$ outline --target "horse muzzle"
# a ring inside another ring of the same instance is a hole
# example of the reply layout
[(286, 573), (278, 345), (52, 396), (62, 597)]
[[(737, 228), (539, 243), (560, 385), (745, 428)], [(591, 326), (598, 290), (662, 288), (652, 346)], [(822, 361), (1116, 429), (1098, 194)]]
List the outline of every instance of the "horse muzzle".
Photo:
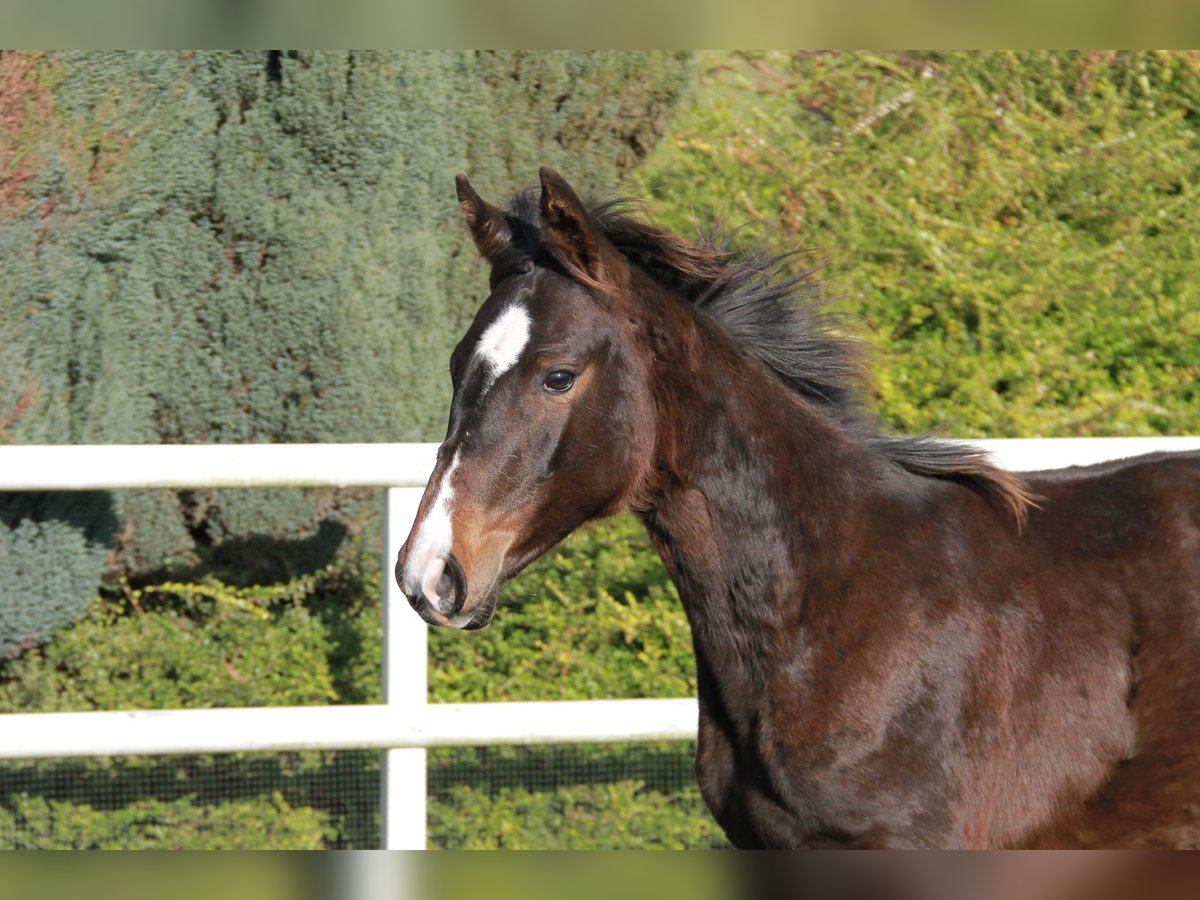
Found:
[(417, 573), (410, 572), (403, 554), (398, 560), (395, 570), (396, 580), (412, 608), (430, 625), (455, 628), (468, 627), (472, 617), (462, 611), (468, 595), (468, 587), (465, 572), (453, 554), (431, 558)]
[(396, 560), (396, 581), (416, 613), (429, 624), (442, 628), (479, 629), (491, 622), (493, 613), (496, 609), (496, 592), (490, 592), (485, 600), (464, 611), (468, 599), (467, 575), (453, 553), (443, 557), (436, 557), (426, 564), (424, 570), (415, 575), (408, 571), (407, 560), (402, 557)]

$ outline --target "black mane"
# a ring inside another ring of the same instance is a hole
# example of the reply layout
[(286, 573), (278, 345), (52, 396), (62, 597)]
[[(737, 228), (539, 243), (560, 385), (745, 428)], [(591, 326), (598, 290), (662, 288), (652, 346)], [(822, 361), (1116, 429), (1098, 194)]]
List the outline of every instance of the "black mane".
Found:
[[(960, 480), (1009, 512), (1022, 524), (1033, 499), (1018, 476), (992, 466), (984, 450), (923, 435), (898, 437), (881, 434), (879, 422), (866, 412), (864, 399), (869, 378), (864, 343), (838, 329), (845, 319), (832, 311), (814, 268), (788, 275), (788, 266), (796, 253), (770, 254), (759, 247), (735, 248), (732, 236), (715, 231), (691, 242), (664, 231), (634, 212), (640, 204), (621, 198), (590, 201), (587, 208), (594, 225), (632, 263), (677, 292), (718, 323), (732, 339), (769, 366), (797, 393), (827, 409), (892, 463), (916, 475)], [(529, 189), (516, 194), (508, 204), (507, 217), (515, 239), (502, 258), (494, 262), (493, 280), (550, 256), (538, 239), (540, 216), (537, 195)]]

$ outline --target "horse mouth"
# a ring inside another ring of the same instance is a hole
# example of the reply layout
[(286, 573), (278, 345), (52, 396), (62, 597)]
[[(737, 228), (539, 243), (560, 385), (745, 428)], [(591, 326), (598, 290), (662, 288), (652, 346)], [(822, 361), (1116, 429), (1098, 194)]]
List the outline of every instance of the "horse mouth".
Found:
[(435, 606), (422, 598), (418, 601), (410, 600), (410, 605), (428, 625), (458, 630), (477, 630), (487, 627), (493, 619), (498, 603), (499, 584), (497, 584), (483, 598), (468, 609), (459, 609), (449, 613), (444, 613)]
[(491, 589), (486, 597), (472, 609), (468, 616), (468, 621), (458, 627), (464, 630), (479, 630), (488, 626), (493, 619), (497, 605), (499, 584)]

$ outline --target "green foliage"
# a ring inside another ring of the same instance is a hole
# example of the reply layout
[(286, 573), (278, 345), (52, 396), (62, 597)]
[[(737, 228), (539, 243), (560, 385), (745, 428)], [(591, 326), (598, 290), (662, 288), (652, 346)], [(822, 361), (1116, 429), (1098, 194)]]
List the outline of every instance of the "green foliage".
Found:
[(536, 790), (504, 789), (488, 794), (467, 786), (454, 787), (444, 802), (434, 807), (429, 829), (443, 847), (459, 849), (561, 849), (584, 850), (613, 849), (696, 849), (706, 846), (721, 846), (724, 842), (717, 825), (695, 815), (700, 805), (699, 790), (693, 786), (668, 795), (647, 793), (639, 781), (624, 781), (604, 784), (582, 784), (550, 792)]
[(90, 609), (85, 620), (48, 645), (44, 654), (28, 654), (13, 662), (10, 669), (16, 680), (5, 685), (3, 704), (7, 711), (32, 708), (63, 711), (80, 709), (185, 708), (258, 705), (268, 698), (273, 705), (321, 704), (335, 699), (323, 631), (319, 622), (302, 606), (283, 610), (267, 624), (248, 612), (228, 610), (215, 603), (206, 616), (173, 609), (124, 616), (103, 602)]
[[(54, 640), (0, 665), (0, 712), (380, 702), (381, 575), (375, 552), (356, 542), (352, 551), (322, 569), (275, 585), (232, 585), (210, 576), (202, 582), (120, 583)], [(154, 846), (371, 847), (377, 843), (378, 754), (360, 752), (11, 762), (0, 767), (0, 846)], [(505, 588), (495, 626), (474, 637), (438, 629), (430, 633), (431, 700), (440, 701), (685, 695), (694, 691), (690, 639), (678, 598), (639, 526), (625, 517), (586, 531), (534, 565)], [(556, 748), (460, 748), (430, 752), (430, 841), (432, 846), (675, 847), (720, 845), (723, 839), (700, 803), (687, 744)]]
[(265, 810), (263, 802), (231, 802), (214, 805), (197, 805), (190, 796), (169, 802), (142, 798), (115, 810), (98, 810), (89, 805), (46, 800), (19, 794), (10, 809), (0, 807), (0, 835), (7, 832), (23, 835), (10, 849), (198, 849), (250, 850), (268, 847), (287, 847), (293, 849), (321, 849), (331, 830), (320, 814), (311, 808), (293, 809), (278, 792), (271, 797)]
[(430, 690), (433, 701), (545, 700), (632, 697), (678, 697), (695, 693), (689, 629), (677, 593), (640, 526), (630, 517), (621, 517), (571, 538), (505, 586), (493, 624), (481, 632), (432, 631), (430, 637)]
[(706, 72), (696, 105), (638, 175), (664, 225), (685, 230), (723, 216), (817, 251), (805, 260), (833, 259), (825, 274), (846, 310), (864, 318), (880, 351), (876, 365), (878, 398), (886, 420), (905, 432), (943, 425), (956, 436), (1005, 436), (1194, 433), (1200, 430), (1200, 297), (1194, 270), (1200, 251), (1200, 221), (1193, 212), (1200, 162), (1200, 55), (1174, 53), (1092, 53), (808, 54), (754, 54), (720, 61)]
[(109, 496), (102, 494), (84, 493), (72, 494), (0, 495), (0, 656), (17, 653), (25, 647), (42, 642), (55, 631), (77, 619), (94, 599), (96, 587), (105, 569), (107, 555), (115, 539), (116, 525)]
[(694, 849), (727, 845), (722, 832), (704, 810), (694, 776), (691, 745), (667, 744), (574, 749), (564, 753), (552, 748), (492, 748), (471, 751), (443, 750), (431, 755), (431, 778), (447, 783), (430, 807), (430, 836), (437, 846), (460, 849)]
[[(444, 360), (480, 301), (486, 281), (459, 221), (452, 176), (470, 170), (483, 190), (506, 190), (534, 176), (538, 164), (559, 165), (596, 189), (610, 186), (654, 145), (690, 75), (687, 54), (564, 52), (203, 52), (0, 53), (0, 323), (8, 340), (0, 350), (0, 441), (24, 443), (166, 443), (420, 440), (439, 435), (449, 394)], [(117, 562), (132, 573), (197, 561), (201, 551), (258, 536), (299, 541), (329, 521), (353, 527), (374, 509), (354, 491), (123, 492), (115, 496), (122, 540)], [(58, 561), (91, 596), (99, 581), (89, 556), (63, 552)], [(52, 615), (27, 633), (44, 635), (62, 622)], [(15, 601), (0, 590), (0, 608)]]
[[(695, 694), (694, 666), (689, 629), (677, 593), (639, 524), (625, 515), (574, 536), (505, 586), (494, 622), (485, 630), (467, 633), (438, 629), (430, 632), (430, 697), (439, 702), (519, 701), (632, 697), (677, 697)], [(725, 845), (723, 835), (705, 810), (693, 777), (693, 747), (677, 744), (562, 748), (545, 747), (444, 749), (430, 753), (430, 782), (436, 789), (430, 805), (430, 839), (436, 846), (481, 849), (690, 848)]]
[[(106, 593), (77, 622), (48, 643), (0, 666), (0, 712), (294, 705), (380, 701), (380, 577), (376, 555), (353, 545), (350, 552), (331, 565), (283, 584), (236, 586), (211, 578), (199, 583), (158, 583)], [(372, 847), (378, 843), (379, 754), (357, 751), (333, 753), (257, 754), (13, 762), (0, 766), (0, 846), (238, 848)]]
[(376, 752), (353, 751), (315, 753), (193, 755), (6, 762), (0, 769), (0, 847), (202, 849), (208, 847), (252, 849), (370, 847), (378, 845), (379, 761)]
[[(0, 712), (129, 709), (178, 709), (238, 706), (322, 704), (332, 702), (370, 702), (378, 698), (379, 630), (379, 578), (370, 555), (357, 551), (313, 574), (299, 576), (287, 584), (238, 588), (210, 578), (207, 583), (185, 584), (161, 583), (134, 588), (124, 583), (122, 593), (102, 596), (73, 627), (63, 630), (54, 641), (7, 662), (0, 672)], [(348, 664), (347, 656), (361, 657), (357, 664)]]

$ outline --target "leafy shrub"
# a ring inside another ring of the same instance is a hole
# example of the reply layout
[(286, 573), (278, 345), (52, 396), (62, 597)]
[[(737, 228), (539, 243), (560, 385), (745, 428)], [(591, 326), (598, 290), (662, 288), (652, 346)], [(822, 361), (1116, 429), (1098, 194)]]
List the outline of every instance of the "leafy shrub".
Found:
[(103, 494), (83, 493), (73, 494), (0, 495), (0, 656), (19, 653), (23, 648), (40, 643), (58, 629), (76, 620), (92, 601), (115, 539), (116, 523), (109, 496)]
[[(704, 810), (693, 773), (691, 745), (670, 744), (592, 748), (491, 748), (468, 751), (443, 749), (431, 754), (430, 776), (436, 788), (429, 816), (430, 841), (436, 846), (463, 849), (691, 849), (726, 846), (724, 835)], [(446, 772), (465, 769), (470, 777), (463, 783), (454, 783)]]
[(430, 688), (433, 701), (544, 700), (619, 697), (678, 697), (695, 692), (690, 632), (676, 591), (641, 528), (632, 518), (622, 517), (571, 538), (504, 587), (497, 615), (489, 628), (478, 632), (431, 631), (430, 638)]
[(847, 310), (865, 320), (875, 346), (878, 400), (886, 421), (906, 432), (940, 426), (959, 436), (1007, 436), (1193, 433), (1200, 431), (1200, 291), (1194, 269), (1200, 253), (1200, 220), (1192, 213), (1200, 168), (1200, 55), (1193, 53), (987, 53), (933, 54), (754, 54), (721, 60), (705, 74), (697, 103), (636, 176), (664, 225), (686, 231), (722, 216), (791, 245), (815, 248), (803, 261), (833, 260), (824, 273)]
[[(640, 526), (631, 517), (619, 517), (575, 535), (504, 587), (496, 616), (488, 630), (466, 633), (438, 629), (430, 632), (430, 699), (443, 702), (688, 696), (696, 692), (690, 634), (677, 593)], [(693, 748), (688, 744), (438, 749), (429, 755), (431, 845), (458, 848), (614, 848), (682, 848), (726, 845), (723, 836), (703, 806), (693, 774)]]
[(10, 849), (211, 849), (246, 850), (280, 847), (295, 849), (321, 849), (332, 832), (321, 813), (312, 808), (293, 809), (278, 792), (265, 804), (260, 801), (234, 801), (213, 805), (199, 805), (189, 796), (169, 803), (155, 799), (138, 799), (115, 810), (97, 809), (85, 803), (69, 803), (21, 794), (11, 800), (11, 807), (0, 806), (0, 836), (8, 833), (20, 835), (9, 845)]
[[(469, 169), (483, 190), (509, 189), (547, 162), (575, 169), (597, 189), (610, 186), (654, 145), (690, 76), (689, 55), (660, 53), (407, 51), (391, 52), (0, 52), (0, 421), (0, 441), (7, 443), (175, 443), (421, 440), (440, 433), (448, 390), (442, 360), (477, 307), (483, 285), (459, 219), (452, 176)], [(122, 542), (114, 561), (128, 574), (188, 564), (211, 548), (259, 537), (293, 541), (326, 521), (352, 526), (371, 514), (359, 491), (125, 491), (112, 500)], [(94, 556), (60, 526), (14, 530), (1, 518), (0, 616), (20, 618), (13, 640), (44, 638), (95, 594), (100, 579)], [(57, 553), (61, 598), (13, 591), (12, 559)], [(32, 600), (18, 612), (2, 612), (18, 595)]]
[[(133, 586), (100, 597), (79, 622), (60, 632), (54, 640), (0, 666), (0, 711), (187, 708), (378, 702), (380, 695), (380, 581), (376, 554), (358, 550), (324, 568), (281, 585), (232, 586), (209, 577), (205, 582)], [(0, 765), (0, 847), (76, 847), (273, 848), (370, 847), (378, 845), (379, 755), (371, 751), (251, 755), (247, 754), (10, 762)]]
[(207, 845), (247, 849), (378, 847), (379, 754), (365, 750), (294, 753), (200, 755), (5, 762), (0, 768), (0, 847), (86, 847), (112, 849), (140, 846), (168, 849), (204, 849)]
[[(356, 542), (355, 551), (316, 572), (283, 584), (236, 587), (213, 578), (193, 583), (124, 584), (99, 599), (81, 621), (0, 668), (0, 711), (173, 708), (379, 702), (380, 696), (380, 576), (376, 553)], [(378, 753), (352, 752), (14, 762), (0, 766), (0, 846), (212, 846), (369, 847), (378, 843)], [(506, 586), (494, 627), (474, 637), (442, 630), (430, 631), (431, 698), (435, 701), (686, 695), (693, 690), (690, 638), (678, 598), (638, 524), (623, 517), (578, 535)], [(720, 844), (723, 840), (698, 800), (689, 745), (443, 749), (429, 753), (431, 846), (674, 847)]]
[(57, 640), (8, 664), (0, 693), (0, 710), (66, 711), (93, 709), (203, 708), (225, 706), (322, 704), (337, 699), (328, 660), (331, 650), (324, 624), (305, 606), (291, 602), (264, 616), (260, 607), (232, 605), (202, 590), (212, 585), (180, 586), (172, 601), (145, 606), (121, 599), (105, 598), (93, 605), (81, 623), (62, 632)]

